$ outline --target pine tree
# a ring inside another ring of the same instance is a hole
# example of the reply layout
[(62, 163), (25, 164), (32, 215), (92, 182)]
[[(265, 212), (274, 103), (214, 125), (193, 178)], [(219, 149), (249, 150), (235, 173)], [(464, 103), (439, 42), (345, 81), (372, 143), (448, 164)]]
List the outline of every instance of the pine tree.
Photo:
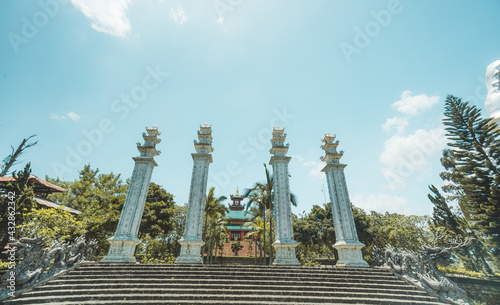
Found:
[[(442, 188), (447, 194), (449, 200), (456, 200), (468, 224), (476, 237), (488, 247), (488, 251), (499, 265), (500, 249), (500, 131), (495, 123), (490, 119), (482, 119), (480, 111), (476, 107), (453, 96), (448, 96), (445, 103), (444, 122), (450, 149), (444, 151), (441, 161), (446, 170), (440, 175), (447, 184)], [(446, 217), (446, 211), (441, 207), (437, 208), (441, 210), (436, 216), (437, 221), (442, 217)]]
[(436, 235), (442, 232), (452, 236), (456, 239), (472, 239), (470, 244), (457, 250), (455, 254), (459, 257), (466, 269), (487, 274), (492, 274), (492, 271), (486, 261), (488, 254), (485, 247), (470, 228), (470, 226), (465, 218), (452, 210), (448, 204), (449, 199), (442, 195), (440, 191), (433, 185), (430, 185), (430, 189), (433, 195), (429, 194), (428, 197), (434, 205), (430, 228), (434, 233)]

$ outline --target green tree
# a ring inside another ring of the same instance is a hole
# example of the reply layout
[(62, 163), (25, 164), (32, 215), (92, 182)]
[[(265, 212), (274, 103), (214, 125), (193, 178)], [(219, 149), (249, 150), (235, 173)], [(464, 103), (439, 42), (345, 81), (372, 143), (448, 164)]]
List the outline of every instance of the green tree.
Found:
[(443, 234), (453, 237), (455, 239), (472, 239), (470, 244), (456, 250), (455, 253), (466, 269), (477, 272), (481, 272), (487, 274), (493, 274), (486, 260), (488, 256), (485, 246), (482, 243), (475, 235), (468, 222), (459, 212), (454, 212), (448, 203), (448, 201), (435, 186), (431, 185), (430, 189), (432, 193), (427, 196), (434, 205), (431, 220), (431, 225), (430, 229), (434, 232), (434, 235)]
[(138, 236), (142, 243), (140, 247), (137, 247), (136, 252), (142, 254), (142, 262), (147, 263), (174, 263), (176, 255), (175, 240), (173, 243), (169, 237), (174, 229), (175, 225), (174, 219), (175, 215), (175, 203), (172, 194), (169, 193), (158, 184), (152, 182), (150, 183), (139, 230)]
[[(300, 259), (302, 265), (315, 265), (317, 259), (337, 259), (338, 255), (336, 251), (333, 247), (336, 241), (335, 231), (333, 221), (333, 216), (331, 203), (321, 205), (314, 205), (308, 214), (303, 214), (300, 218), (294, 215), (293, 220), (294, 237), (296, 241), (300, 242), (300, 245), (296, 248), (296, 252)], [(353, 214), (358, 234), (361, 241), (366, 240), (371, 240), (371, 235), (367, 230), (369, 226), (369, 218), (363, 210), (353, 206)], [(365, 251), (364, 255), (370, 255), (369, 251)]]
[[(262, 218), (263, 217), (258, 216), (257, 211), (253, 211), (255, 212), (254, 217), (253, 217), (248, 221), (243, 224), (243, 226), (248, 228), (250, 229), (245, 235), (246, 238), (252, 238), (252, 236), (256, 242), (261, 236), (264, 236), (265, 232), (265, 224)], [(264, 248), (260, 247), (259, 248), (260, 256), (262, 259), (263, 255), (262, 253), (263, 249)], [(255, 251), (257, 248), (257, 242), (256, 245)]]
[(168, 235), (174, 228), (174, 223), (172, 219), (174, 217), (175, 209), (175, 204), (173, 195), (169, 193), (158, 184), (151, 182), (149, 188), (139, 231), (139, 238), (141, 238), (147, 234), (152, 238), (159, 238), (166, 239)]
[(369, 227), (367, 228), (367, 232), (371, 238), (371, 240), (360, 240), (367, 246), (367, 251), (370, 251), (376, 246), (383, 248), (389, 244), (398, 249), (404, 249), (417, 251), (426, 241), (430, 239), (430, 232), (428, 227), (429, 217), (427, 216), (405, 215), (387, 212), (383, 214), (373, 211), (368, 215), (369, 223)]
[(184, 206), (180, 206), (174, 205), (174, 213), (172, 219), (173, 226), (173, 230), (167, 235), (167, 239), (170, 246), (172, 247), (171, 252), (176, 254), (173, 256), (178, 257), (179, 255), (181, 246), (177, 241), (183, 237), (186, 222), (187, 212), (187, 204), (182, 205)]
[[(273, 234), (273, 228), (274, 194), (273, 190), (274, 184), (274, 177), (269, 172), (265, 163), (264, 164), (266, 181), (263, 183), (258, 181), (251, 189), (246, 189), (243, 196), (249, 199), (246, 207), (248, 211), (253, 205), (257, 207), (259, 214), (262, 218), (264, 223), (264, 232), (267, 232), (266, 227), (266, 217), (269, 222), (269, 244), (266, 243), (266, 233), (263, 237), (263, 245), (264, 249), (269, 249), (269, 257), (270, 255), (269, 265), (272, 265), (273, 250), (272, 252)], [(297, 206), (297, 198), (291, 192), (289, 199), (292, 205)]]
[(229, 221), (229, 217), (220, 217), (217, 221), (216, 225), (215, 225), (213, 230), (212, 237), (213, 243), (212, 241), (213, 246), (215, 249), (215, 257), (217, 257), (217, 254), (219, 250), (221, 253), (224, 248), (225, 243), (230, 241), (229, 240), (227, 226)]
[[(106, 255), (109, 247), (107, 239), (113, 235), (116, 229), (122, 208), (124, 204), (128, 187), (121, 179), (119, 174), (110, 173), (108, 174), (100, 173), (98, 169), (92, 169), (90, 165), (85, 165), (81, 171), (77, 180), (69, 182), (47, 178), (49, 182), (67, 189), (66, 193), (52, 194), (50, 198), (55, 201), (61, 202), (65, 205), (83, 212), (77, 217), (84, 225), (86, 239), (97, 239), (99, 247), (97, 255)], [(174, 229), (175, 203), (171, 194), (155, 183), (151, 183), (149, 187), (138, 236), (144, 242), (153, 239), (166, 244), (175, 252), (177, 248), (172, 243), (170, 234)]]
[(269, 230), (270, 238), (269, 247), (267, 246), (266, 239), (266, 233), (262, 237), (263, 246), (265, 254), (263, 258), (265, 262), (266, 255), (268, 247), (270, 259), (269, 264), (273, 263), (272, 262), (272, 249), (271, 245), (272, 241), (272, 223), (273, 193), (272, 194), (273, 186), (273, 178), (270, 174), (265, 163), (264, 164), (266, 181), (265, 183), (257, 182), (251, 189), (246, 189), (243, 195), (244, 197), (249, 199), (246, 206), (247, 210), (254, 205), (258, 208), (259, 214), (262, 218), (264, 226), (263, 231), (268, 232), (266, 229), (266, 218), (270, 219), (269, 220)]
[(322, 206), (314, 205), (309, 213), (299, 218), (293, 215), (293, 223), (294, 239), (301, 244), (296, 248), (296, 253), (300, 260), (302, 265), (316, 265), (318, 259), (323, 259), (325, 258), (332, 259), (336, 256), (332, 245), (335, 243), (335, 231), (333, 225), (333, 218), (331, 204), (329, 203)]
[[(471, 232), (480, 242), (487, 246), (489, 253), (494, 260), (496, 265), (500, 267), (500, 132), (498, 126), (490, 119), (482, 119), (480, 110), (459, 98), (448, 96), (445, 102), (445, 107), (443, 123), (446, 129), (449, 149), (444, 150), (441, 162), (446, 171), (441, 173), (441, 178), (445, 181), (445, 185), (442, 189), (446, 194), (446, 200), (457, 203)], [(441, 221), (441, 212), (436, 212), (437, 221)], [(453, 223), (447, 223), (447, 229), (453, 230)], [(437, 210), (443, 210), (438, 205)], [(435, 193), (434, 198), (439, 199)]]
[(50, 198), (55, 201), (61, 202), (65, 205), (80, 211), (79, 219), (84, 223), (85, 231), (85, 237), (88, 239), (94, 239), (98, 241), (97, 255), (106, 255), (110, 244), (105, 240), (114, 234), (125, 199), (126, 194), (128, 187), (120, 178), (120, 174), (115, 175), (114, 173), (104, 174), (99, 173), (99, 169), (92, 169), (90, 165), (85, 165), (79, 174), (79, 179), (71, 182), (66, 182), (56, 179), (46, 178), (49, 182), (62, 187), (68, 191), (61, 194), (52, 194)]
[(36, 136), (37, 135), (32, 135), (27, 138), (25, 138), (22, 140), (20, 145), (15, 149), (11, 146), (12, 153), (3, 159), (0, 165), (0, 177), (6, 176), (8, 173), (11, 167), (18, 163), (18, 159), (21, 154), (27, 149), (34, 146), (39, 142), (37, 141), (33, 142), (29, 143), (29, 142), (32, 138)]
[(228, 211), (228, 208), (222, 202), (228, 198), (224, 196), (215, 197), (215, 187), (211, 187), (207, 195), (205, 203), (205, 220), (204, 231), (205, 233), (204, 240), (207, 246), (206, 248), (207, 258), (211, 263), (213, 256), (213, 247), (215, 243), (216, 243), (214, 239), (216, 235), (217, 225), (221, 218), (225, 217), (225, 215)]
[(44, 208), (34, 209), (26, 215), (26, 221), (20, 228), (21, 235), (24, 237), (42, 237), (46, 245), (51, 245), (59, 242), (72, 241), (78, 237), (85, 234), (85, 231), (83, 222), (78, 220), (77, 216), (73, 215), (62, 207), (57, 208)]
[(231, 244), (231, 250), (236, 254), (234, 255), (238, 256), (238, 251), (242, 250), (244, 246), (239, 242), (241, 241), (236, 241)]
[[(0, 249), (4, 249), (8, 242), (11, 236), (8, 232), (9, 212), (14, 210), (7, 208), (11, 206), (10, 202), (14, 202), (15, 214), (15, 226), (21, 226), (26, 222), (28, 214), (38, 206), (34, 198), (33, 185), (28, 181), (31, 173), (31, 164), (27, 163), (23, 171), (15, 172), (12, 174), (14, 179), (8, 182), (6, 189), (0, 191), (0, 204), (1, 208), (0, 221)], [(18, 238), (18, 235), (13, 237)]]

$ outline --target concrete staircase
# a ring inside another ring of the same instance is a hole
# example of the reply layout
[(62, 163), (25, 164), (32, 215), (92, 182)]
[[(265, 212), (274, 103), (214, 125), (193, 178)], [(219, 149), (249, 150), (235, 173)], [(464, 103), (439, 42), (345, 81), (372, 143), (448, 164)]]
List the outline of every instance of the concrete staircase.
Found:
[(378, 269), (352, 269), (260, 266), (170, 265), (105, 264), (83, 264), (76, 269), (49, 281), (11, 300), (5, 304), (63, 304), (67, 305), (78, 304), (228, 304), (236, 305), (263, 304), (427, 304), (443, 304), (436, 299), (400, 280), (386, 270)]

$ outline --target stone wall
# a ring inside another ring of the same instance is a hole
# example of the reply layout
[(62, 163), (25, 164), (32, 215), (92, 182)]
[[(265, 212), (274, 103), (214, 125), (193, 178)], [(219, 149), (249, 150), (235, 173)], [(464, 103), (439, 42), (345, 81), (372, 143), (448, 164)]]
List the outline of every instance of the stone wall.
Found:
[(486, 280), (463, 277), (456, 277), (450, 276), (449, 278), (453, 281), (460, 287), (466, 291), (471, 301), (479, 302), (486, 305), (495, 304), (500, 304), (500, 280)]

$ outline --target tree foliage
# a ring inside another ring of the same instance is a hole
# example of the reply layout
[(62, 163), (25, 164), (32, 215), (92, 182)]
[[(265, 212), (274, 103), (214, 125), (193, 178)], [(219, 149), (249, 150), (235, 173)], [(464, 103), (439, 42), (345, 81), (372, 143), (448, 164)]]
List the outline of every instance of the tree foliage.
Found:
[(105, 174), (99, 173), (99, 169), (92, 169), (90, 165), (85, 165), (80, 172), (77, 180), (70, 182), (61, 181), (58, 179), (45, 178), (50, 182), (66, 189), (65, 193), (52, 194), (49, 198), (81, 212), (79, 219), (83, 222), (85, 231), (85, 237), (89, 240), (94, 239), (98, 241), (98, 249), (96, 254), (101, 255), (106, 255), (109, 245), (106, 239), (112, 236), (116, 228), (127, 191), (127, 187), (120, 178), (120, 174), (115, 175), (114, 173)]
[(222, 203), (228, 198), (225, 196), (215, 196), (215, 187), (211, 187), (206, 197), (205, 204), (205, 218), (204, 230), (205, 252), (207, 255), (207, 260), (212, 263), (213, 259), (213, 251), (215, 246), (215, 255), (217, 255), (217, 249), (228, 240), (227, 233), (227, 225), (228, 221), (225, 216), (229, 209)]
[[(373, 250), (376, 246), (382, 248), (388, 245), (391, 245), (397, 248), (414, 250), (422, 246), (425, 241), (429, 239), (428, 221), (428, 217), (424, 216), (404, 215), (386, 212), (385, 214), (372, 211), (369, 215), (359, 208), (353, 206), (353, 214), (359, 240), (366, 245), (362, 250), (364, 258), (371, 264), (374, 263), (372, 255)], [(296, 249), (297, 254), (302, 264), (313, 265), (315, 261), (326, 258), (331, 259), (336, 258), (337, 254), (333, 247), (336, 240), (331, 203), (321, 206), (317, 205), (313, 206), (311, 212), (300, 218), (293, 216), (294, 235), (295, 240), (301, 243)]]
[(30, 212), (27, 215), (25, 223), (20, 228), (22, 237), (42, 237), (46, 245), (51, 245), (60, 242), (69, 241), (73, 241), (78, 237), (84, 235), (85, 231), (83, 222), (77, 219), (77, 216), (73, 215), (62, 207), (57, 208), (44, 208), (34, 209)]
[[(262, 236), (260, 247), (264, 248), (266, 252), (270, 254), (269, 266), (272, 264), (272, 244), (274, 241), (273, 233), (274, 233), (273, 225), (274, 211), (274, 176), (270, 174), (265, 162), (264, 165), (266, 182), (257, 182), (251, 189), (246, 189), (243, 196), (249, 199), (246, 208), (248, 210), (254, 208), (257, 213), (254, 215), (262, 217), (264, 226), (263, 231), (269, 233)], [(290, 202), (293, 206), (297, 206), (297, 199), (294, 194), (290, 193)], [(268, 229), (266, 227), (268, 223)]]
[[(8, 183), (6, 188), (0, 196), (0, 205), (1, 209), (0, 220), (0, 249), (4, 249), (9, 241), (8, 226), (9, 218), (8, 220), (9, 212), (8, 207), (10, 206), (8, 202), (14, 202), (15, 212), (15, 226), (21, 226), (26, 222), (28, 214), (38, 206), (34, 199), (33, 185), (28, 181), (31, 173), (31, 164), (27, 163), (24, 170), (13, 173), (13, 179)], [(9, 194), (14, 196), (8, 196)]]
[(174, 223), (172, 219), (175, 213), (175, 204), (173, 195), (169, 193), (159, 185), (151, 182), (149, 188), (139, 231), (140, 235), (140, 238), (147, 234), (152, 238), (166, 238), (170, 232), (174, 229)]
[[(500, 267), (500, 130), (492, 120), (482, 118), (480, 110), (459, 98), (448, 96), (445, 102), (445, 107), (443, 123), (446, 127), (449, 148), (443, 151), (441, 162), (445, 170), (440, 176), (445, 182), (443, 189), (445, 196), (441, 195), (435, 186), (430, 187), (433, 194), (428, 196), (434, 205), (433, 220), (435, 226), (441, 226), (457, 234), (470, 235), (476, 239), (470, 256), (490, 256), (496, 261), (496, 265)], [(461, 215), (451, 210), (448, 205), (455, 203), (460, 209)], [(485, 249), (481, 250), (482, 245), (486, 245)]]
[[(47, 178), (48, 181), (66, 189), (65, 193), (52, 194), (51, 199), (82, 212), (78, 218), (83, 224), (86, 239), (96, 239), (98, 243), (98, 256), (106, 255), (109, 247), (107, 239), (113, 236), (117, 226), (121, 211), (123, 207), (128, 189), (128, 185), (122, 181), (119, 174), (110, 173), (108, 174), (100, 173), (98, 169), (92, 169), (90, 165), (85, 165), (79, 174), (79, 179), (70, 182)], [(155, 183), (150, 183), (139, 232), (139, 237), (147, 247), (147, 242), (154, 239), (156, 243), (165, 243), (173, 252), (177, 251), (176, 242), (172, 240), (172, 233), (176, 226), (175, 220), (176, 214), (175, 202), (172, 195)], [(152, 256), (151, 260), (156, 259)]]
[(10, 168), (19, 162), (18, 159), (23, 152), (27, 149), (34, 146), (39, 142), (37, 141), (33, 142), (29, 143), (29, 142), (32, 138), (36, 136), (37, 135), (32, 135), (27, 138), (25, 138), (22, 140), (20, 145), (15, 149), (11, 145), (11, 152), (8, 156), (3, 159), (0, 165), (0, 177), (6, 176), (10, 170)]

